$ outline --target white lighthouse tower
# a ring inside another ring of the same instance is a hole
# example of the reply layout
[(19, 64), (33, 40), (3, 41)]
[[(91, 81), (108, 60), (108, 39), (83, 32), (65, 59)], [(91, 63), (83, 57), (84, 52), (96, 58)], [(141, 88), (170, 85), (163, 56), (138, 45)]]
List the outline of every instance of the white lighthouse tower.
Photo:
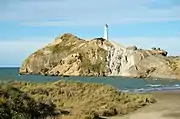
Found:
[(104, 39), (108, 40), (108, 26), (109, 25), (105, 24), (104, 31)]

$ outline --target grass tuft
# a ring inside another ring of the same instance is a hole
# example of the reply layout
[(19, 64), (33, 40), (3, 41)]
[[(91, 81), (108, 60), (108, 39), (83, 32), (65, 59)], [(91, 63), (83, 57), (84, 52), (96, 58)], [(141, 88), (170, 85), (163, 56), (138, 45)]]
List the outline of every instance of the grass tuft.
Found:
[(116, 89), (112, 87), (107, 85), (90, 83), (86, 83), (67, 81), (57, 81), (59, 82), (47, 83), (43, 83), (39, 84), (33, 83), (17, 82), (13, 83), (13, 85), (31, 96), (31, 97), (37, 101), (45, 101), (50, 100), (55, 104), (57, 109), (62, 109), (69, 113), (60, 116), (63, 118), (84, 119), (86, 118), (89, 119), (95, 119), (101, 116), (106, 116), (123, 115), (155, 102), (157, 101), (152, 97), (153, 96), (142, 94), (128, 94), (117, 91)]

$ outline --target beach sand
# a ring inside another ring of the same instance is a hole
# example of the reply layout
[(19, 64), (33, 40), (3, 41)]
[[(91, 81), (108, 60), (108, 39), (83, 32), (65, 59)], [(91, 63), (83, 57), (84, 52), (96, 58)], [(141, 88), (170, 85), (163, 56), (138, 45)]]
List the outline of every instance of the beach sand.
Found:
[(118, 117), (112, 117), (107, 119), (180, 119), (180, 91), (172, 91), (170, 92), (156, 92), (152, 93), (157, 100), (158, 102), (149, 106), (142, 108), (130, 114), (128, 114), (124, 116)]

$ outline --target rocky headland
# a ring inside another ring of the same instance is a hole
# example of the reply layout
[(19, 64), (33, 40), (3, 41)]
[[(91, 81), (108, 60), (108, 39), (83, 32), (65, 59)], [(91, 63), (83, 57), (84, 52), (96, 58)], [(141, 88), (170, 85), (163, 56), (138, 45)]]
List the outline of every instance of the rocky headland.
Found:
[(35, 74), (61, 76), (119, 76), (134, 77), (143, 78), (152, 77), (174, 79), (180, 79), (180, 61), (179, 57), (173, 57), (167, 56), (168, 52), (160, 49), (161, 48), (153, 48), (149, 50), (144, 49), (140, 49), (135, 46), (126, 47), (117, 43), (112, 41), (108, 41), (102, 38), (97, 38), (90, 40), (85, 40), (78, 37), (70, 33), (66, 33), (61, 36), (56, 38), (53, 42), (32, 54), (23, 62), (22, 66), (19, 71), (20, 74)]

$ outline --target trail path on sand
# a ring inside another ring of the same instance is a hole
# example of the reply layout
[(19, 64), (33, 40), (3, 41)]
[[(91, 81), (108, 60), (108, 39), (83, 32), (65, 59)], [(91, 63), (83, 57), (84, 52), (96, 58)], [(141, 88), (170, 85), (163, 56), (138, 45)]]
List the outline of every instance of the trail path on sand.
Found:
[(180, 92), (159, 92), (157, 93), (153, 93), (154, 97), (156, 98), (158, 102), (149, 106), (138, 110), (130, 114), (124, 116), (118, 117), (112, 117), (107, 119), (180, 119)]

